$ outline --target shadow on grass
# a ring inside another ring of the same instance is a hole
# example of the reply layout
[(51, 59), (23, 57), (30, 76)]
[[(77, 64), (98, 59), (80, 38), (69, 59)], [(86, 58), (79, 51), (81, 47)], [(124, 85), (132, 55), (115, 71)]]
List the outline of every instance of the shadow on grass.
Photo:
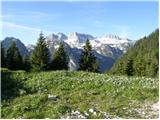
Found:
[(1, 99), (3, 100), (12, 99), (17, 96), (19, 95), (19, 89), (23, 88), (23, 82), (13, 77), (13, 73), (10, 71), (4, 70), (6, 71), (1, 70)]

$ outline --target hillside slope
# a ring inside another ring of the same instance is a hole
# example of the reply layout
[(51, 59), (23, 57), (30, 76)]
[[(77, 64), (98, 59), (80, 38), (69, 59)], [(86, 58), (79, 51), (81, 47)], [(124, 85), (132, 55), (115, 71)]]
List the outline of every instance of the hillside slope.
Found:
[(2, 42), (2, 47), (5, 48), (6, 53), (8, 49), (11, 45), (13, 41), (14, 42), (15, 42), (18, 49), (22, 57), (23, 56), (29, 55), (29, 53), (26, 47), (19, 39), (12, 37), (6, 37)]
[(158, 72), (159, 50), (159, 29), (156, 29), (155, 31), (148, 36), (141, 39), (137, 41), (134, 45), (134, 46), (129, 49), (128, 50), (119, 60), (118, 59), (116, 64), (112, 67), (111, 72), (117, 74), (126, 74), (126, 70), (129, 69), (132, 74), (132, 75), (141, 76), (146, 76), (153, 77), (158, 76)]
[(157, 103), (158, 99), (158, 82), (159, 82), (157, 78), (131, 77), (130, 78), (123, 76), (111, 76), (103, 74), (92, 73), (82, 72), (60, 71), (56, 71), (36, 73), (29, 73), (21, 71), (9, 71), (6, 69), (2, 69), (2, 96), (1, 117), (4, 118), (43, 118), (102, 118), (100, 119), (107, 118), (158, 118), (158, 111), (154, 111), (152, 108), (152, 104)]

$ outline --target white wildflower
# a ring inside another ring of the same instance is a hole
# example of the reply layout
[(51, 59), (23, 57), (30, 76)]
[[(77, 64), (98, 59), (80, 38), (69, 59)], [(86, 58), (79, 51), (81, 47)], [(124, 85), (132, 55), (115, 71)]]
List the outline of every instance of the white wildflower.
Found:
[(94, 112), (94, 109), (91, 108), (90, 110), (89, 108), (89, 112), (92, 113)]

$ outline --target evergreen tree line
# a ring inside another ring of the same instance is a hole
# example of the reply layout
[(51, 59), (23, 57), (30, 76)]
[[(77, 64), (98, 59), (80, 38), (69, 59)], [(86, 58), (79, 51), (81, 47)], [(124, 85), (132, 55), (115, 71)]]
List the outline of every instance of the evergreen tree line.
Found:
[[(17, 47), (16, 48), (16, 44), (14, 41), (12, 44), (5, 53), (5, 51), (1, 43), (1, 67), (6, 67), (11, 70), (17, 70), (36, 71), (57, 70), (66, 70), (70, 69), (68, 67), (69, 59), (67, 53), (65, 52), (65, 48), (63, 43), (61, 42), (57, 51), (52, 55), (52, 59), (50, 61), (50, 56), (45, 39), (42, 32), (41, 32), (35, 48), (34, 49), (31, 55), (32, 56), (27, 56), (23, 57), (21, 56), (19, 51)], [(85, 47), (84, 45), (84, 50), (82, 54), (79, 62), (79, 66), (78, 70), (88, 71), (93, 72), (98, 72), (99, 67), (95, 56), (93, 55), (92, 51), (92, 47), (90, 44), (89, 40), (87, 40), (86, 43)]]
[(159, 58), (159, 29), (157, 29), (147, 37), (145, 37), (137, 41), (134, 46), (129, 49), (118, 61), (117, 59), (117, 62), (112, 68), (110, 72), (110, 73), (115, 74), (133, 76), (139, 76), (158, 77), (159, 68), (159, 62), (158, 64)]

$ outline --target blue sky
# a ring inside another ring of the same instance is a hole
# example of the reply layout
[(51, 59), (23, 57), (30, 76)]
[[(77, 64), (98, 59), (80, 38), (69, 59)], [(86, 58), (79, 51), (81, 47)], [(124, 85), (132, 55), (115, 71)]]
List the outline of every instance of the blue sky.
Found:
[(135, 40), (148, 34), (155, 30), (158, 26), (158, 2), (127, 2), (117, 2), (105, 1), (97, 2), (99, 1), (91, 2), (72, 2), (74, 1), (66, 2), (56, 2), (52, 1), (44, 2), (6, 2), (2, 1), (2, 16), (1, 14), (2, 21), (2, 34), (1, 38), (3, 39), (8, 36), (12, 36), (20, 39), (23, 43), (28, 44), (35, 44), (39, 35), (40, 31), (42, 30), (46, 36), (52, 34), (50, 33), (54, 33), (61, 32), (67, 34), (74, 31), (82, 33), (86, 33), (90, 34), (94, 36), (101, 36), (105, 34), (114, 34), (131, 39)]

